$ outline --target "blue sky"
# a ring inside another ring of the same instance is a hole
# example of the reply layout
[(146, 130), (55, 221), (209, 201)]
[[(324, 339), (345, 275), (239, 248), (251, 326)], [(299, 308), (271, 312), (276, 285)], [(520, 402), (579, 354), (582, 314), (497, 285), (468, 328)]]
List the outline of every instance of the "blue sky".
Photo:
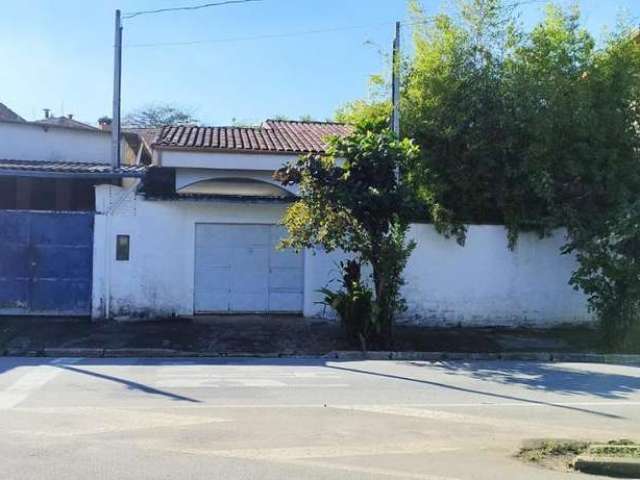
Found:
[[(178, 12), (137, 17), (125, 21), (123, 71), (123, 112), (154, 102), (167, 102), (188, 107), (205, 124), (230, 124), (233, 118), (246, 122), (257, 122), (279, 114), (294, 118), (307, 114), (319, 119), (330, 118), (338, 107), (348, 101), (367, 96), (368, 76), (384, 70), (384, 59), (380, 52), (389, 50), (393, 34), (393, 21), (407, 18), (406, 0), (264, 0), (259, 2), (205, 9), (194, 12)], [(73, 113), (78, 119), (93, 123), (102, 115), (110, 115), (112, 90), (113, 12), (117, 7), (126, 12), (207, 3), (203, 0), (24, 0), (3, 2), (3, 13), (0, 20), (0, 100), (29, 120), (40, 118), (44, 107), (52, 109), (56, 115)], [(637, 20), (640, 16), (640, 0), (578, 0), (586, 26), (596, 34), (615, 24), (617, 16), (623, 11)], [(530, 25), (540, 17), (544, 2), (527, 0), (521, 8), (524, 26)], [(428, 14), (452, 7), (451, 2), (443, 0), (422, 0)], [(207, 42), (183, 46), (136, 47), (132, 45), (203, 40)], [(246, 38), (321, 30), (337, 29), (331, 32), (269, 38)]]

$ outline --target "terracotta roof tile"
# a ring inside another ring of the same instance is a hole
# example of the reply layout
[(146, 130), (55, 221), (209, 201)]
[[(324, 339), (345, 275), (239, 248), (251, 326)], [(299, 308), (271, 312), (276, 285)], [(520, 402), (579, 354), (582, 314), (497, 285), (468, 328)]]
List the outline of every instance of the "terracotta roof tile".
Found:
[(254, 152), (298, 153), (322, 153), (326, 151), (328, 138), (332, 136), (344, 136), (351, 132), (351, 127), (344, 124), (325, 122), (308, 122), (267, 120), (261, 127), (210, 127), (188, 126), (169, 126), (162, 128), (153, 146), (157, 148), (223, 150)]

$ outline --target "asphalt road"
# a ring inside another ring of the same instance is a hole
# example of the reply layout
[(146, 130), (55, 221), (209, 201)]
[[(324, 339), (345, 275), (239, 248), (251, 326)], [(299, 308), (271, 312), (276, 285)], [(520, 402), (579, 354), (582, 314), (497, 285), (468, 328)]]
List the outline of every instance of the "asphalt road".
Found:
[(9, 480), (162, 479), (313, 479), (419, 479), (423, 480), (596, 478), (578, 474), (553, 472), (520, 463), (512, 457), (524, 439), (551, 437), (605, 440), (612, 438), (640, 438), (640, 368), (628, 366), (502, 362), (327, 362), (316, 359), (287, 360), (241, 359), (217, 360), (183, 359), (60, 359), (0, 358), (0, 478)]

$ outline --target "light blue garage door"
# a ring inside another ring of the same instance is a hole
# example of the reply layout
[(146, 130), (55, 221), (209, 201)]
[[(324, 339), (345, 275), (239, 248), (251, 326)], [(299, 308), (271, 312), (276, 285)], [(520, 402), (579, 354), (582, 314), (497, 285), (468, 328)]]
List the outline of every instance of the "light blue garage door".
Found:
[(303, 255), (292, 250), (279, 251), (275, 248), (285, 234), (284, 229), (277, 225), (233, 224), (197, 224), (195, 235), (195, 296), (194, 300), (196, 313), (260, 313), (267, 312), (298, 313), (302, 311), (303, 301)]

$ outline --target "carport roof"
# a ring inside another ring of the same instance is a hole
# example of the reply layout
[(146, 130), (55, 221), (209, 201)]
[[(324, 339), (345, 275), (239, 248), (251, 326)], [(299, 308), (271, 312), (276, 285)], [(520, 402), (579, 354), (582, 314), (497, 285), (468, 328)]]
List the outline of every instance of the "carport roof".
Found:
[(146, 166), (130, 165), (125, 165), (113, 170), (110, 164), (85, 163), (81, 162), (18, 160), (14, 159), (0, 159), (0, 175), (25, 176), (55, 176), (78, 177), (117, 177), (141, 177), (146, 171)]

